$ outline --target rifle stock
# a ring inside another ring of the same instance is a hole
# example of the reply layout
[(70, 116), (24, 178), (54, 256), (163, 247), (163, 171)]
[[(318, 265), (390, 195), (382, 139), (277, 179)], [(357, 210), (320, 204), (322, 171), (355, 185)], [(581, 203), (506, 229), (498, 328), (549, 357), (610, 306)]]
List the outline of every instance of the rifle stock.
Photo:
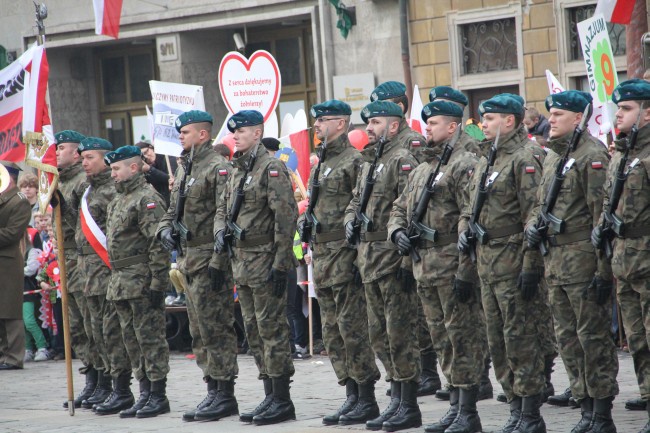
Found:
[(320, 150), (319, 161), (314, 171), (314, 172), (311, 184), (309, 202), (305, 215), (301, 236), (301, 242), (311, 244), (316, 234), (320, 232), (321, 227), (314, 213), (314, 210), (319, 198), (320, 190), (321, 186), (319, 177), (320, 175), (321, 166), (326, 157), (327, 141), (327, 131), (326, 129), (324, 140)]

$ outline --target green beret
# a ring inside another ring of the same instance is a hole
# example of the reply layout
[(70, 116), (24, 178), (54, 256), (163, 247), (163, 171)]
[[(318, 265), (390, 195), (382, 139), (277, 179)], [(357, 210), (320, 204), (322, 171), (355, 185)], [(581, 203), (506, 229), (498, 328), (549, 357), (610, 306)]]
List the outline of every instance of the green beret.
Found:
[(212, 124), (213, 124), (213, 120), (212, 116), (208, 113), (204, 111), (198, 110), (190, 110), (180, 115), (176, 118), (175, 125), (177, 131), (180, 132), (181, 128), (189, 124), (198, 123), (202, 123), (206, 122)]
[(238, 128), (249, 126), (259, 125), (264, 123), (264, 119), (262, 114), (258, 111), (254, 110), (243, 110), (230, 117), (227, 123), (227, 126), (230, 132), (234, 132)]
[(56, 133), (55, 135), (55, 139), (57, 143), (79, 143), (87, 137), (75, 131), (71, 130), (64, 130)]
[(396, 117), (403, 118), (403, 112), (399, 105), (395, 103), (390, 101), (386, 101), (378, 100), (371, 103), (365, 106), (360, 115), (363, 121), (367, 124), (370, 118), (377, 117)]
[(80, 155), (83, 151), (92, 150), (103, 150), (112, 151), (113, 147), (111, 143), (104, 139), (96, 137), (86, 137), (80, 142), (77, 150)]
[(333, 115), (351, 115), (351, 107), (346, 103), (342, 101), (336, 99), (326, 101), (320, 104), (316, 104), (311, 107), (310, 114), (313, 118), (317, 118), (322, 116)]
[(616, 103), (624, 101), (637, 100), (650, 100), (650, 83), (642, 79), (632, 79), (620, 83), (614, 90), (612, 97), (612, 102)]
[(525, 110), (525, 99), (521, 96), (517, 94), (509, 93), (503, 93), (499, 95), (509, 97), (514, 99), (521, 104), (524, 110)]
[(116, 150), (108, 153), (104, 156), (104, 161), (107, 166), (113, 163), (132, 158), (141, 156), (141, 151), (139, 147), (135, 146), (122, 146)]
[(482, 102), (479, 106), (479, 112), (481, 116), (487, 113), (494, 113), (509, 114), (522, 115), (524, 108), (519, 98), (515, 98), (510, 94), (500, 94)]
[(403, 83), (395, 81), (388, 81), (381, 84), (373, 90), (370, 99), (371, 102), (377, 101), (381, 101), (398, 97), (405, 96), (406, 92), (406, 87)]
[(457, 90), (447, 86), (439, 86), (432, 88), (429, 94), (429, 100), (432, 102), (438, 99), (443, 99), (451, 101), (462, 104), (464, 106), (468, 106), (468, 100), (466, 96), (461, 92)]
[(447, 116), (461, 118), (463, 117), (463, 109), (456, 104), (445, 100), (437, 100), (428, 103), (424, 106), (421, 113), (421, 117), (424, 122), (427, 122), (430, 117), (437, 116)]
[(552, 108), (560, 109), (578, 113), (582, 113), (589, 104), (591, 104), (593, 98), (589, 93), (575, 90), (569, 90), (549, 95), (545, 101), (545, 105), (548, 112)]

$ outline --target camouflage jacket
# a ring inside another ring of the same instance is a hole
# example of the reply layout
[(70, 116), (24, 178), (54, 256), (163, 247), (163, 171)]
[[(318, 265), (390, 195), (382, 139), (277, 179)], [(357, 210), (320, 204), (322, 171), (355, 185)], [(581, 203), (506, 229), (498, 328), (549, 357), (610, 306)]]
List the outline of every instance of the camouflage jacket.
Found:
[(170, 255), (156, 238), (155, 233), (158, 223), (164, 214), (164, 200), (145, 179), (144, 175), (139, 173), (129, 180), (115, 184), (117, 194), (108, 206), (107, 227), (107, 243), (112, 271), (107, 296), (107, 300), (123, 300), (141, 297), (147, 294), (149, 290), (162, 291), (166, 290), (169, 282), (168, 272)]
[[(314, 279), (317, 287), (323, 288), (350, 281), (353, 277), (352, 268), (357, 255), (356, 249), (352, 248), (345, 239), (344, 230), (344, 222), (345, 210), (352, 199), (352, 192), (355, 186), (362, 160), (361, 154), (351, 145), (346, 133), (327, 143), (326, 157), (322, 164), (320, 174), (320, 193), (314, 211), (317, 220), (321, 225), (320, 233), (316, 237), (313, 244)], [(325, 236), (326, 241), (320, 241), (318, 236)], [(328, 240), (327, 235), (335, 240)]]
[[(183, 256), (177, 259), (179, 269), (186, 274), (191, 275), (198, 272), (205, 272), (210, 267), (227, 269), (227, 259), (223, 256), (218, 255), (213, 251), (214, 241), (213, 226), (217, 207), (220, 201), (232, 169), (228, 161), (222, 156), (215, 152), (208, 141), (195, 147), (192, 170), (186, 182), (187, 197), (185, 202), (183, 220), (192, 236), (190, 241), (182, 240)], [(170, 197), (170, 205), (160, 222), (155, 232), (158, 239), (161, 231), (167, 228), (171, 228), (175, 216), (180, 186), (190, 154), (187, 150), (181, 153), (182, 163), (178, 165)]]
[[(650, 236), (647, 232), (650, 228), (650, 125), (646, 125), (639, 130), (637, 142), (634, 149), (629, 152), (628, 167), (637, 157), (640, 161), (630, 172), (624, 185), (623, 192), (615, 214), (624, 221), (625, 238), (615, 238), (614, 243), (614, 253), (612, 261), (612, 269), (615, 277), (630, 280), (644, 280), (650, 278)], [(622, 156), (620, 151), (614, 155), (609, 166), (605, 188), (605, 200), (603, 208), (607, 208), (612, 185)], [(622, 141), (617, 143), (617, 149), (624, 150), (624, 145)], [(634, 231), (645, 230), (645, 234), (641, 236), (634, 234)]]
[(298, 264), (293, 251), (293, 240), (296, 229), (297, 205), (294, 197), (289, 173), (284, 163), (268, 154), (263, 145), (258, 144), (250, 151), (233, 159), (234, 171), (225, 188), (217, 210), (214, 227), (215, 233), (225, 229), (228, 214), (235, 196), (235, 192), (245, 171), (251, 152), (256, 151), (257, 159), (244, 184), (244, 199), (236, 223), (245, 231), (245, 241), (236, 241), (232, 263), (233, 275), (237, 284), (252, 285), (260, 285), (266, 282), (272, 268), (285, 272), (295, 268)]
[[(107, 291), (107, 284), (110, 278), (110, 269), (99, 256), (95, 253), (83, 232), (80, 221), (77, 222), (75, 238), (78, 254), (78, 266), (82, 273), (84, 283), (84, 293), (88, 296), (106, 295)], [(111, 177), (111, 170), (107, 167), (105, 171), (97, 175), (86, 178), (90, 189), (87, 198), (87, 202), (90, 213), (100, 229), (107, 235), (106, 221), (108, 205), (115, 195), (115, 184)]]
[[(472, 281), (473, 270), (463, 269), (472, 263), (462, 262), (459, 269), (459, 256), (457, 245), (458, 224), (461, 212), (469, 200), (468, 185), (478, 158), (461, 146), (460, 141), (456, 144), (447, 164), (440, 167), (439, 175), (443, 175), (436, 184), (421, 223), (438, 232), (439, 245), (424, 240), (416, 247), (422, 259), (419, 263), (413, 262), (413, 270), (416, 280), (426, 286), (435, 285), (437, 280), (443, 279), (450, 280), (457, 272), (460, 279), (467, 281)], [(428, 156), (427, 161), (418, 166), (410, 175), (406, 187), (393, 205), (388, 224), (389, 239), (396, 230), (407, 229), (429, 177), (434, 171), (440, 158), (443, 145), (427, 148), (423, 154)]]
[[(388, 238), (388, 234), (386, 229), (393, 203), (400, 195), (407, 183), (408, 177), (411, 172), (418, 164), (416, 158), (401, 145), (399, 134), (385, 143), (383, 155), (377, 162), (377, 167), (374, 174), (375, 182), (366, 210), (366, 214), (373, 224), (373, 231), (369, 233), (363, 226), (361, 232), (361, 243), (359, 244), (357, 262), (364, 284), (374, 281), (385, 275), (396, 272), (402, 264), (402, 259), (396, 247)], [(346, 210), (345, 223), (354, 220), (356, 211), (360, 204), (362, 192), (365, 187), (367, 175), (374, 157), (377, 144), (365, 148), (362, 152), (364, 162), (353, 192), (353, 197)]]
[(425, 156), (423, 152), (426, 147), (427, 142), (424, 136), (411, 128), (410, 127), (404, 118), (400, 123), (398, 134), (393, 140), (399, 143), (415, 157), (418, 161), (422, 161)]
[[(482, 151), (478, 140), (477, 140), (468, 134), (464, 130), (460, 135), (457, 146), (462, 148), (468, 152), (472, 153), (479, 159), (482, 155)], [(488, 149), (489, 152), (489, 146)]]
[[(528, 139), (525, 129), (519, 128), (502, 136), (498, 145), (494, 167), (490, 170), (488, 178), (497, 172), (496, 178), (490, 187), (478, 222), (483, 225), (488, 234), (489, 240), (486, 245), (477, 245), (477, 267), (481, 280), (487, 283), (493, 283), (517, 278), (522, 269), (532, 270), (544, 265), (537, 250), (528, 250), (524, 242), (523, 227), (528, 220), (536, 202), (536, 196), (541, 177), (542, 166), (545, 154), (540, 148)], [(465, 230), (472, 211), (480, 178), (487, 165), (487, 158), (481, 158), (470, 183), (470, 199), (462, 214), (462, 219), (459, 225), (459, 233)], [(464, 254), (461, 260), (470, 260)], [(504, 232), (513, 234), (501, 236)]]
[[(554, 208), (551, 214), (565, 222), (565, 229), (563, 234), (550, 240), (559, 242), (557, 246), (549, 245), (549, 253), (544, 259), (547, 282), (553, 285), (560, 285), (590, 282), (597, 271), (599, 275), (607, 279), (611, 279), (611, 267), (603, 260), (599, 260), (590, 240), (590, 234), (593, 227), (597, 223), (602, 211), (602, 193), (609, 161), (609, 156), (604, 145), (586, 132), (582, 136), (575, 150), (568, 156), (575, 159), (574, 165), (566, 174)], [(561, 157), (565, 153), (572, 134), (549, 141), (550, 151), (546, 157), (541, 181), (537, 194), (537, 205), (528, 220), (528, 224), (536, 223), (555, 175), (556, 167)], [(580, 240), (572, 241), (566, 236), (579, 236)], [(548, 236), (558, 235), (554, 231), (548, 230)]]

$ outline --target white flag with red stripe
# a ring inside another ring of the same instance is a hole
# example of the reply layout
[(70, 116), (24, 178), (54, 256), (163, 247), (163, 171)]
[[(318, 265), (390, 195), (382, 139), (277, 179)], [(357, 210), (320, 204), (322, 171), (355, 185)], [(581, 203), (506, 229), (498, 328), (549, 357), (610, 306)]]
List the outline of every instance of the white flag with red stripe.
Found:
[(410, 111), (410, 117), (408, 121), (409, 126), (414, 130), (421, 134), (424, 134), (425, 128), (421, 118), (421, 114), (423, 107), (423, 103), (420, 94), (418, 85), (414, 86), (412, 101)]
[(97, 35), (106, 35), (118, 39), (121, 12), (123, 0), (93, 0), (95, 19), (95, 31)]
[(598, 0), (594, 15), (602, 13), (607, 22), (623, 24), (628, 24), (630, 23), (635, 2), (634, 0)]

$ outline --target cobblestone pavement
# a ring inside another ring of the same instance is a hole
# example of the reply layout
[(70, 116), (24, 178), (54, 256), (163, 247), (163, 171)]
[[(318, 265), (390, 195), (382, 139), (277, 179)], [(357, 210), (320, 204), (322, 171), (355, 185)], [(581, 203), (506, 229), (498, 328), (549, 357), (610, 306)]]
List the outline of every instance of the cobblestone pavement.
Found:
[[(168, 394), (171, 401), (172, 412), (152, 419), (121, 419), (117, 416), (98, 416), (87, 410), (78, 409), (72, 418), (61, 405), (66, 395), (65, 366), (63, 360), (26, 364), (25, 370), (0, 371), (0, 433), (27, 432), (67, 433), (80, 432), (86, 433), (95, 432), (107, 433), (120, 432), (211, 432), (304, 433), (348, 431), (366, 431), (363, 426), (326, 427), (321, 424), (321, 417), (335, 410), (344, 400), (344, 388), (337, 385), (329, 360), (321, 356), (295, 362), (296, 372), (291, 391), (297, 414), (297, 421), (270, 426), (258, 427), (240, 423), (235, 416), (215, 422), (189, 423), (181, 421), (182, 412), (195, 406), (205, 396), (205, 387), (195, 363), (178, 352), (171, 355), (171, 371), (168, 382)], [(619, 352), (620, 368), (619, 376), (620, 394), (615, 401), (614, 416), (619, 433), (635, 433), (646, 423), (646, 413), (626, 411), (624, 407), (625, 400), (639, 396), (631, 358), (628, 353)], [(263, 396), (262, 383), (256, 379), (257, 374), (252, 357), (244, 355), (239, 357), (240, 375), (235, 388), (241, 410), (246, 411), (256, 406)], [(542, 411), (549, 432), (569, 432), (579, 417), (579, 410), (544, 405)], [(508, 416), (508, 406), (493, 399), (479, 402), (478, 406), (485, 433), (497, 431)], [(447, 410), (447, 402), (442, 402), (430, 395), (419, 400), (425, 425), (435, 421)], [(557, 392), (562, 392), (568, 384), (567, 376), (559, 358), (552, 378)], [(380, 381), (377, 386), (377, 394), (381, 411), (390, 399), (385, 396), (386, 384)], [(75, 394), (83, 385), (82, 376), (75, 374)], [(495, 394), (500, 388), (492, 375)], [(423, 432), (422, 427), (407, 432)], [(132, 389), (137, 393), (137, 384), (133, 384)], [(74, 369), (81, 365), (75, 360)]]

